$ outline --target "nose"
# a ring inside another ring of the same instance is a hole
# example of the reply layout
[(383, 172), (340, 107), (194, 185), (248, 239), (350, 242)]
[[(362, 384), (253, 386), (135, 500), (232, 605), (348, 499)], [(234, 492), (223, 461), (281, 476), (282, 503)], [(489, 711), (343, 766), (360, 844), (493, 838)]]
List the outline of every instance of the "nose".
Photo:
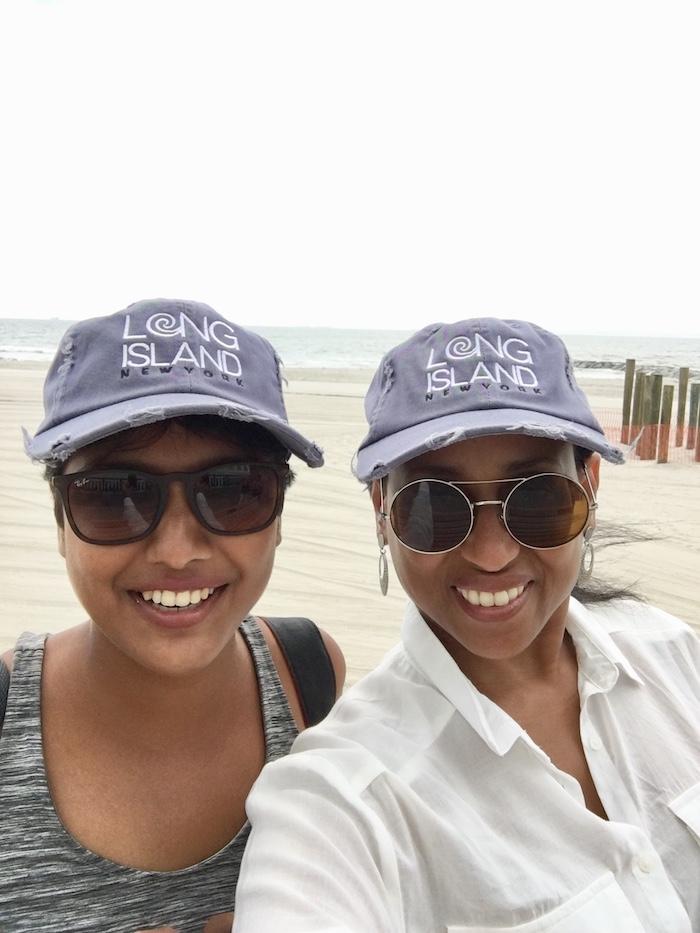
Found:
[(521, 545), (509, 534), (501, 518), (501, 503), (493, 504), (489, 502), (474, 506), (474, 522), (470, 533), (459, 549), (465, 559), (474, 566), (486, 572), (498, 572), (508, 566), (519, 554)]
[(169, 484), (168, 497), (163, 515), (154, 531), (145, 539), (147, 543), (147, 557), (150, 562), (165, 565), (175, 569), (182, 569), (194, 560), (203, 560), (211, 556), (212, 550), (211, 535), (198, 520), (192, 511), (185, 495), (184, 488), (180, 482), (174, 481)]

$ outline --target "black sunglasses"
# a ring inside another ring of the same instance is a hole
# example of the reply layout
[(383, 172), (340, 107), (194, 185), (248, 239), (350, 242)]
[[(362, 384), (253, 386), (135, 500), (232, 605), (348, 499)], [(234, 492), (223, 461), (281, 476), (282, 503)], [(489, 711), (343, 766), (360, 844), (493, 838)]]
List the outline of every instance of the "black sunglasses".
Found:
[[(521, 545), (534, 549), (548, 549), (562, 546), (577, 537), (585, 528), (591, 511), (597, 507), (597, 502), (590, 500), (583, 486), (569, 477), (559, 473), (540, 473), (530, 477), (481, 481), (478, 485), (515, 483), (505, 499), (471, 500), (460, 487), (478, 484), (473, 482), (451, 482), (435, 479), (421, 479), (410, 482), (396, 492), (389, 503), (388, 514), (393, 531), (402, 545), (419, 553), (443, 553), (458, 547), (466, 540), (474, 527), (475, 508), (491, 505), (501, 506), (500, 517), (508, 533)], [(590, 478), (584, 464), (587, 480), (590, 486)], [(384, 517), (383, 492), (381, 512)]]
[(287, 465), (268, 463), (233, 462), (210, 467), (199, 471), (156, 474), (127, 469), (100, 469), (54, 476), (50, 483), (59, 492), (70, 526), (78, 537), (87, 543), (103, 545), (115, 545), (135, 542), (149, 535), (157, 526), (166, 508), (169, 486), (173, 481), (182, 482), (189, 506), (200, 523), (210, 532), (221, 535), (241, 535), (255, 533), (269, 526), (281, 511), (289, 473)]

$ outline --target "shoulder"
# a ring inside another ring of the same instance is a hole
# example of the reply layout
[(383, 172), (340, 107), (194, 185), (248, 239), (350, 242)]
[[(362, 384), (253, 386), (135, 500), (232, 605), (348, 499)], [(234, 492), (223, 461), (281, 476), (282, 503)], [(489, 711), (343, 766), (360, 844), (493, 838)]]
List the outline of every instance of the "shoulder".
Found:
[(267, 765), (256, 782), (246, 806), (254, 828), (258, 819), (270, 826), (273, 811), (281, 826), (296, 813), (300, 822), (308, 824), (309, 807), (313, 808), (315, 832), (326, 817), (336, 833), (344, 820), (362, 835), (376, 833), (377, 813), (390, 812), (395, 816), (396, 799), (403, 799), (404, 787), (412, 785), (416, 775), (420, 775), (425, 756), (444, 730), (445, 722), (456, 713), (450, 703), (430, 687), (410, 663), (400, 644), (390, 651), (377, 668), (348, 689), (321, 723), (304, 731), (296, 738), (290, 754)]
[[(283, 823), (293, 810), (298, 809), (302, 821), (308, 820), (309, 806), (313, 808), (315, 820), (326, 807), (330, 815), (343, 811), (357, 819), (357, 814), (366, 810), (374, 796), (375, 782), (386, 774), (386, 767), (370, 750), (344, 735), (328, 730), (322, 724), (301, 733), (289, 754), (266, 765), (254, 785), (246, 806), (251, 822), (255, 823), (256, 816), (269, 821), (271, 812), (280, 807), (279, 823)], [(311, 743), (301, 743), (301, 739), (315, 736)]]
[(346, 675), (346, 664), (344, 655), (340, 647), (331, 635), (323, 629), (319, 628), (319, 632), (331, 662), (335, 676), (336, 690), (336, 697), (340, 697), (343, 691)]
[(416, 759), (420, 759), (439, 738), (447, 722), (455, 713), (453, 706), (412, 664), (402, 645), (397, 645), (385, 657), (376, 668), (348, 689), (321, 723), (298, 737), (293, 748), (293, 758), (302, 760), (327, 775), (337, 773), (358, 792), (363, 793), (379, 774), (398, 775), (411, 770)]
[(604, 603), (590, 605), (582, 607), (589, 618), (599, 625), (612, 637), (628, 638), (651, 644), (675, 641), (697, 643), (698, 636), (688, 624), (662, 609), (637, 600), (619, 599)]
[[(39, 633), (28, 631), (24, 631), (18, 637), (13, 648), (8, 649), (0, 655), (0, 659), (10, 673), (13, 671), (17, 659), (17, 655), (29, 652), (43, 654), (48, 636), (48, 633)], [(57, 638), (60, 636), (53, 636)]]
[(616, 600), (596, 606), (582, 607), (589, 623), (600, 626), (643, 678), (662, 684), (673, 693), (689, 694), (697, 697), (700, 693), (700, 639), (694, 629), (683, 621), (663, 610), (635, 600)]

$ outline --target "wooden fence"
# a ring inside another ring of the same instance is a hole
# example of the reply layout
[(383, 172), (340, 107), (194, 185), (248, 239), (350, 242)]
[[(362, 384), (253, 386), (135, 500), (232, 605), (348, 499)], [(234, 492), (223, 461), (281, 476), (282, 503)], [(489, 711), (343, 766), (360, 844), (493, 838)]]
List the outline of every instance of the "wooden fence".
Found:
[[(663, 375), (636, 370), (636, 360), (627, 359), (621, 420), (617, 431), (612, 411), (605, 414), (605, 419), (610, 423), (602, 425), (610, 439), (629, 447), (628, 456), (665, 463), (671, 461), (700, 462), (700, 382), (691, 380), (689, 367), (680, 367), (677, 381), (665, 379)], [(672, 426), (675, 414), (675, 432)]]

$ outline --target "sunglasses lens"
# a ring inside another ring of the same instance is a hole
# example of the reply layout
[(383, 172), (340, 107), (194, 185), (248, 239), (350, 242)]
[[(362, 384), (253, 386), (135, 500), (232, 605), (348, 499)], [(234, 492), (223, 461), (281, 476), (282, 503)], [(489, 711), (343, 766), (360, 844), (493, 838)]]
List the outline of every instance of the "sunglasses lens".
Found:
[(422, 480), (407, 485), (397, 494), (392, 503), (390, 519), (395, 534), (404, 545), (416, 551), (434, 553), (445, 551), (455, 547), (465, 538), (471, 528), (472, 518), (468, 501), (456, 488), (444, 482), (432, 480)]
[(278, 474), (274, 468), (255, 464), (236, 463), (225, 465), (200, 474), (195, 478), (192, 491), (195, 507), (201, 520), (209, 530), (222, 534), (243, 534), (258, 531), (268, 526), (278, 512), (280, 485)]
[(95, 472), (77, 479), (68, 485), (68, 507), (74, 523), (81, 534), (94, 543), (115, 543), (128, 541), (143, 535), (150, 527), (158, 511), (159, 497), (158, 487), (147, 477), (139, 474), (124, 472)]
[(534, 548), (550, 548), (560, 546), (572, 540), (584, 529), (589, 513), (589, 504), (584, 491), (578, 484), (564, 476), (553, 474), (545, 474), (530, 478), (518, 485), (507, 499), (505, 510), (505, 520), (510, 533), (524, 545)]

